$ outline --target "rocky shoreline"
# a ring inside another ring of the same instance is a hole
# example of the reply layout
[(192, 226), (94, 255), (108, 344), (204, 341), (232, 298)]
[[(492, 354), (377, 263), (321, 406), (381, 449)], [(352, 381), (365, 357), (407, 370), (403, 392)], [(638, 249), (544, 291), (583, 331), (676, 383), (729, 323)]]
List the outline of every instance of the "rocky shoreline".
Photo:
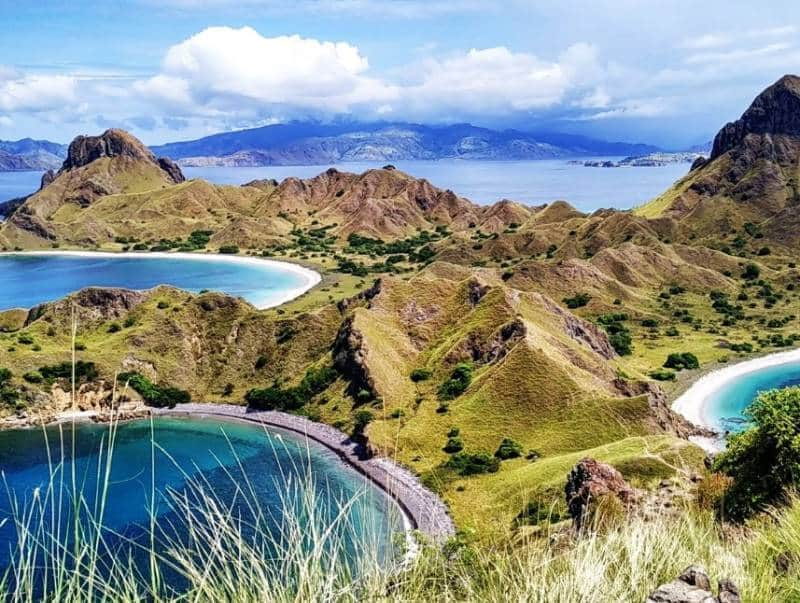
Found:
[(386, 457), (375, 456), (365, 459), (359, 453), (359, 445), (346, 434), (331, 426), (312, 421), (304, 417), (276, 411), (253, 410), (246, 407), (229, 404), (189, 403), (175, 408), (152, 409), (153, 414), (163, 416), (214, 417), (254, 423), (295, 433), (311, 439), (333, 451), (346, 463), (367, 478), (395, 501), (409, 521), (411, 528), (440, 544), (455, 533), (455, 526), (443, 501), (434, 493), (423, 486), (416, 475)]

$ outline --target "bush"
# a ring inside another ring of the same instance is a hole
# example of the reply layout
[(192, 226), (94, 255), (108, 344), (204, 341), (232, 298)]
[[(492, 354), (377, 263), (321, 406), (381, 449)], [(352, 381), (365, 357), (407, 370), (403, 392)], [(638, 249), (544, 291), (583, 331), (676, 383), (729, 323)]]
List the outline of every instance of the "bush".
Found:
[(563, 298), (563, 301), (568, 308), (572, 309), (576, 309), (587, 305), (591, 299), (590, 295), (586, 293), (577, 293), (573, 297)]
[(464, 446), (462, 439), (457, 436), (449, 437), (443, 449), (446, 453), (455, 453), (459, 452), (463, 450)]
[(437, 392), (440, 399), (445, 400), (451, 400), (462, 394), (470, 385), (472, 378), (472, 365), (465, 363), (459, 363), (456, 367), (448, 380), (441, 384)]
[(107, 331), (109, 333), (115, 333), (120, 331), (121, 327), (119, 323), (115, 322), (113, 322), (108, 326)]
[[(39, 372), (45, 380), (51, 381), (57, 379), (66, 379), (71, 380), (72, 376), (73, 367), (70, 362), (63, 362), (59, 364), (44, 366), (39, 368)], [(98, 377), (99, 373), (94, 363), (78, 360), (75, 364), (75, 375), (78, 382), (83, 381), (93, 381)]]
[(698, 507), (704, 510), (714, 510), (721, 514), (724, 510), (723, 506), (725, 497), (733, 481), (730, 477), (721, 473), (711, 473), (704, 478), (697, 486), (695, 500)]
[(43, 376), (39, 371), (33, 370), (27, 372), (23, 375), (23, 379), (27, 382), (37, 384), (43, 382)]
[(218, 250), (220, 254), (237, 254), (241, 251), (237, 245), (221, 245)]
[(510, 438), (504, 438), (496, 451), (494, 456), (502, 460), (506, 460), (522, 456), (523, 448), (521, 444)]
[(744, 412), (745, 418), (749, 420), (752, 426), (746, 430), (729, 437), (726, 449), (716, 457), (713, 469), (734, 479), (724, 500), (726, 514), (733, 519), (742, 520), (767, 507), (782, 502), (786, 489), (800, 487), (800, 386), (762, 392)]
[(445, 463), (445, 467), (453, 470), (460, 475), (465, 476), (487, 473), (493, 473), (498, 471), (500, 466), (500, 460), (485, 452), (481, 452), (474, 454), (460, 452), (455, 454)]
[(30, 334), (26, 333), (23, 333), (18, 336), (17, 340), (19, 344), (29, 345), (34, 343), (34, 339), (33, 338)]
[(361, 409), (355, 413), (354, 418), (353, 435), (359, 436), (363, 436), (366, 427), (374, 420), (374, 416), (372, 412), (365, 409)]
[(660, 381), (673, 381), (676, 379), (676, 375), (673, 371), (667, 370), (659, 369), (649, 373), (649, 376), (654, 379)]
[(413, 370), (410, 374), (410, 379), (414, 382), (419, 382), (428, 380), (431, 376), (431, 371), (427, 369), (423, 368), (418, 368)]
[(760, 274), (760, 270), (758, 266), (752, 263), (746, 265), (744, 270), (741, 275), (743, 279), (748, 280), (754, 280), (759, 278)]
[(254, 365), (255, 370), (260, 370), (267, 366), (268, 360), (268, 359), (265, 355), (260, 355), (257, 359)]
[(128, 316), (125, 320), (123, 324), (124, 328), (129, 328), (133, 327), (136, 323), (136, 319), (132, 316)]
[(158, 385), (153, 383), (145, 377), (137, 373), (121, 373), (118, 378), (121, 382), (125, 382), (141, 396), (149, 406), (173, 408), (178, 404), (182, 404), (191, 402), (191, 395), (187, 391), (172, 387)]
[(700, 366), (697, 358), (693, 353), (687, 352), (681, 353), (672, 353), (668, 355), (668, 357), (663, 366), (666, 368), (671, 368), (676, 370), (691, 369), (696, 369)]
[(318, 368), (309, 368), (299, 385), (285, 389), (275, 384), (266, 388), (252, 388), (245, 395), (245, 400), (250, 407), (262, 410), (295, 410), (300, 408), (315, 396), (323, 391), (335, 381), (338, 375), (333, 367), (326, 366)]

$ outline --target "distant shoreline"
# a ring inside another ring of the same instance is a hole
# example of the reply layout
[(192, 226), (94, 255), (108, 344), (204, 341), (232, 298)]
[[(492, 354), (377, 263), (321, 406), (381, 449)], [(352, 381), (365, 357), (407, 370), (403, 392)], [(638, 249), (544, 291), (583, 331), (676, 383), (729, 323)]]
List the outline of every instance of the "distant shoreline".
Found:
[(318, 272), (295, 263), (267, 258), (229, 254), (208, 253), (170, 252), (124, 252), (102, 251), (66, 250), (24, 250), (21, 251), (0, 252), (0, 256), (23, 256), (27, 255), (42, 256), (106, 257), (111, 258), (156, 259), (181, 259), (197, 261), (232, 263), (244, 264), (259, 267), (272, 267), (301, 277), (305, 280), (302, 285), (288, 289), (268, 303), (252, 303), (258, 309), (266, 309), (276, 307), (288, 302), (302, 295), (320, 283), (322, 278)]
[[(800, 362), (800, 348), (769, 354), (729, 365), (712, 371), (702, 376), (696, 381), (671, 404), (672, 409), (694, 424), (717, 431), (718, 427), (709, 420), (707, 414), (707, 407), (711, 397), (731, 381), (744, 375), (774, 366)], [(720, 438), (696, 437), (691, 438), (693, 442), (710, 452), (719, 452), (724, 446)]]

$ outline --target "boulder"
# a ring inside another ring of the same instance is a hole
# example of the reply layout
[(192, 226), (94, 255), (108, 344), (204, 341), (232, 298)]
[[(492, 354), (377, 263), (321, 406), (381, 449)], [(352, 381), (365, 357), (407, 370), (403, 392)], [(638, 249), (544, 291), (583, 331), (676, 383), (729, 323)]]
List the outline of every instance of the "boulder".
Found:
[(575, 527), (578, 531), (583, 527), (585, 519), (593, 504), (603, 497), (612, 496), (620, 500), (627, 509), (633, 506), (640, 497), (640, 493), (629, 485), (620, 472), (610, 465), (598, 461), (590, 458), (584, 458), (573, 468), (568, 477), (565, 492), (568, 510), (574, 522)]
[(718, 587), (719, 594), (716, 598), (712, 592), (710, 579), (704, 568), (698, 565), (691, 565), (685, 569), (677, 579), (660, 586), (646, 599), (646, 603), (742, 603), (738, 588), (732, 580), (726, 579), (720, 580)]

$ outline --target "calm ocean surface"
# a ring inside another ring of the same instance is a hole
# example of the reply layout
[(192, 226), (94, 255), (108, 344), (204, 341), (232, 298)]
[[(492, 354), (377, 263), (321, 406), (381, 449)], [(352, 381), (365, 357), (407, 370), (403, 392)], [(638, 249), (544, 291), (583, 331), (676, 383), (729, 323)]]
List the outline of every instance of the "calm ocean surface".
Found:
[(99, 254), (95, 256), (0, 254), (0, 310), (17, 307), (28, 308), (43, 302), (56, 300), (71, 292), (90, 286), (119, 287), (134, 289), (147, 289), (164, 283), (195, 293), (205, 289), (223, 292), (244, 298), (257, 307), (270, 306), (285, 299), (288, 293), (300, 289), (308, 282), (305, 276), (279, 264), (256, 261), (236, 262), (223, 257), (201, 256), (197, 258), (171, 257), (148, 257), (114, 256), (110, 254)]
[[(151, 427), (150, 419), (123, 423), (117, 427), (104, 525), (109, 546), (119, 546), (137, 557), (136, 549), (124, 540), (139, 542), (145, 537), (151, 508), (159, 519), (159, 524), (178, 538), (185, 537), (184, 517), (177, 516), (166, 491), (178, 493), (197, 492), (193, 485), (203, 481), (204, 491), (216, 497), (225, 508), (233, 507), (245, 522), (252, 521), (252, 511), (245, 502), (256, 498), (263, 515), (258, 521), (279, 539), (287, 499), (312, 488), (319, 502), (316, 508), (323, 526), (328, 525), (344, 502), (355, 501), (346, 514), (348, 522), (341, 530), (347, 555), (365, 547), (362, 541), (374, 543), (380, 556), (391, 555), (391, 535), (402, 530), (402, 519), (395, 505), (354, 470), (345, 466), (334, 452), (288, 433), (279, 435), (255, 425), (206, 419), (156, 417)], [(9, 563), (9, 549), (15, 542), (13, 523), (2, 521), (10, 516), (9, 495), (21, 503), (47, 491), (53, 464), (64, 459), (63, 479), (69, 492), (73, 465), (83, 487), (81, 491), (91, 509), (98, 496), (96, 486), (105, 469), (102, 455), (110, 434), (108, 425), (88, 424), (65, 425), (45, 428), (0, 432), (0, 467), (5, 483), (0, 503), (0, 571)], [(67, 513), (71, 503), (63, 505)], [(155, 485), (153, 497), (150, 483)]]
[[(437, 186), (451, 189), (460, 195), (482, 204), (488, 204), (504, 198), (535, 205), (565, 199), (582, 211), (592, 211), (599, 208), (610, 207), (626, 209), (642, 204), (665, 190), (675, 181), (688, 172), (689, 164), (673, 164), (662, 167), (610, 168), (593, 168), (570, 164), (565, 160), (519, 161), (473, 161), (444, 160), (440, 161), (401, 161), (393, 162), (396, 167), (416, 177), (424, 177)], [(306, 178), (316, 175), (331, 166), (343, 171), (359, 172), (382, 166), (385, 162), (375, 163), (346, 163), (329, 166), (277, 166), (253, 168), (182, 168), (188, 178), (204, 178), (215, 183), (239, 185), (254, 179), (271, 178), (280, 179), (290, 176)], [(39, 187), (40, 174), (35, 172), (0, 172), (0, 201), (30, 193)]]

